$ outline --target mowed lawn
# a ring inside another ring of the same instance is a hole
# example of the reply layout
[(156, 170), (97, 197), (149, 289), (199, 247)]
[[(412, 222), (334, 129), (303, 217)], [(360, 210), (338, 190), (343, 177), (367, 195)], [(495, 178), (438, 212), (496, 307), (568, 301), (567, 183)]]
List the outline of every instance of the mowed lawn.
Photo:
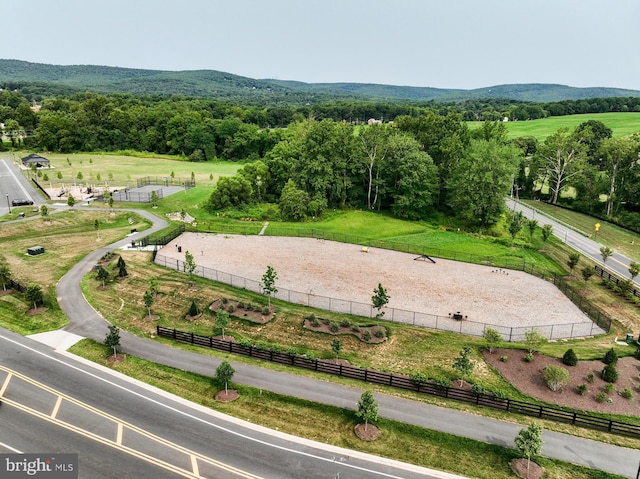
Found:
[[(50, 182), (55, 186), (58, 180), (58, 173), (62, 173), (62, 181), (67, 182), (77, 180), (80, 172), (84, 184), (104, 185), (105, 181), (112, 186), (135, 184), (136, 179), (146, 177), (171, 177), (172, 173), (177, 180), (191, 178), (192, 172), (198, 186), (214, 186), (220, 176), (234, 175), (243, 164), (228, 161), (208, 162), (192, 162), (175, 159), (129, 156), (98, 153), (88, 153), (68, 154), (48, 153), (43, 155), (51, 161), (51, 171), (41, 170), (43, 174), (46, 173)], [(30, 152), (20, 152), (15, 155), (16, 159), (25, 156)]]
[[(543, 141), (549, 136), (562, 128), (567, 128), (572, 130), (582, 123), (591, 120), (600, 121), (613, 131), (613, 137), (621, 137), (629, 135), (636, 132), (640, 132), (640, 112), (625, 112), (623, 113), (610, 113), (588, 114), (571, 115), (524, 121), (512, 121), (504, 123), (507, 128), (509, 139), (525, 136), (534, 136), (538, 141)], [(483, 122), (468, 122), (469, 127), (472, 129), (478, 128)]]

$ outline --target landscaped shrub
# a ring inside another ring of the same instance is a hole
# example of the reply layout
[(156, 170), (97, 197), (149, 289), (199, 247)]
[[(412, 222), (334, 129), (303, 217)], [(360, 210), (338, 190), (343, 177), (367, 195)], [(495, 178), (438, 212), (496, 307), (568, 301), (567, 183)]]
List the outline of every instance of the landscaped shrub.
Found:
[(562, 360), (563, 364), (570, 366), (574, 366), (578, 363), (578, 359), (573, 349), (568, 349), (563, 356)]
[(312, 315), (309, 319), (310, 323), (313, 327), (319, 327), (321, 324), (319, 319)]
[(624, 388), (624, 390), (619, 394), (623, 397), (627, 399), (631, 399), (633, 396), (633, 392), (628, 388)]
[(414, 373), (411, 377), (412, 381), (417, 385), (422, 385), (428, 382), (428, 377), (422, 373)]
[(357, 333), (360, 332), (360, 327), (357, 325), (353, 325), (351, 328), (352, 331)]
[(451, 387), (451, 380), (448, 378), (435, 378), (434, 381), (435, 385), (443, 389), (445, 389)]
[(545, 366), (543, 370), (543, 378), (548, 387), (553, 391), (557, 391), (567, 384), (569, 380), (569, 374), (567, 370), (559, 366), (549, 365), (551, 366)]
[(507, 362), (508, 358), (508, 356), (504, 355), (500, 357), (500, 361), (503, 362)]
[(478, 396), (482, 395), (486, 393), (486, 389), (480, 385), (478, 384), (473, 384), (471, 390), (474, 395)]
[(188, 315), (192, 317), (196, 316), (200, 313), (196, 303), (195, 304), (195, 300), (193, 300), (190, 306), (189, 310)]
[(253, 305), (251, 303), (247, 303), (245, 306), (245, 310), (248, 311), (253, 311), (254, 309)]
[(235, 307), (231, 304), (230, 304), (227, 309), (227, 312), (231, 314), (232, 313), (235, 311)]
[(577, 386), (577, 393), (583, 396), (587, 393), (587, 385), (583, 383)]
[(363, 334), (363, 338), (366, 342), (367, 341), (371, 340), (371, 334), (369, 330), (365, 330)]
[(604, 386), (604, 391), (609, 394), (613, 392), (614, 392), (615, 388), (613, 385), (614, 384), (608, 384)]
[(221, 300), (222, 304), (227, 304), (228, 302), (228, 298), (224, 297)]
[(331, 322), (329, 325), (329, 329), (332, 333), (336, 333), (339, 332), (340, 328), (338, 323), (334, 322)]
[(640, 360), (640, 347), (638, 348), (637, 348), (634, 354), (634, 356), (635, 358)]
[(534, 358), (534, 357), (533, 353), (529, 353), (523, 357), (526, 362), (532, 362)]
[(607, 382), (612, 383), (616, 382), (618, 378), (618, 372), (614, 365), (608, 364), (604, 367), (604, 368), (602, 372), (602, 379)]
[(606, 401), (608, 399), (607, 395), (603, 390), (596, 395), (596, 400), (601, 403)]
[(385, 332), (384, 329), (376, 329), (374, 333), (375, 337), (379, 339), (381, 339), (385, 336)]
[(350, 321), (347, 319), (342, 319), (339, 324), (340, 324), (341, 327), (345, 328), (349, 328), (351, 325)]
[(266, 306), (264, 307), (263, 307), (262, 311), (262, 315), (267, 316), (270, 314), (270, 309)]
[(245, 307), (245, 303), (243, 302), (239, 302), (238, 301), (237, 306), (240, 309), (244, 309)]
[(618, 362), (618, 358), (617, 354), (613, 348), (609, 349), (611, 350), (608, 350), (603, 359), (603, 362), (608, 365), (614, 365)]
[(595, 378), (593, 373), (589, 373), (591, 374), (588, 374), (587, 378), (587, 382), (592, 383), (593, 383)]

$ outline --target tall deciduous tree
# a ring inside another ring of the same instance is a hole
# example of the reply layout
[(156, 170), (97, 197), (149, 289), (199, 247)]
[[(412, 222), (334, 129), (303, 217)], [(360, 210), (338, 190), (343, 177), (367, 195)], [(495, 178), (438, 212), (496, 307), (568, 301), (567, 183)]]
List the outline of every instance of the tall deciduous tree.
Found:
[(3, 291), (7, 289), (7, 287), (10, 283), (12, 275), (11, 270), (5, 258), (0, 255), (0, 281), (3, 287)]
[(585, 161), (586, 153), (586, 147), (573, 135), (566, 129), (561, 129), (547, 138), (543, 144), (538, 149), (537, 154), (540, 159), (541, 166), (548, 181), (551, 196), (550, 203), (556, 204), (561, 191), (568, 183), (570, 179), (579, 173)]
[(304, 191), (297, 188), (293, 180), (289, 179), (282, 190), (279, 202), (280, 213), (283, 219), (295, 221), (299, 221), (305, 218), (307, 214), (307, 210), (309, 202), (309, 195)]
[(367, 200), (367, 210), (373, 210), (378, 202), (381, 186), (383, 182), (381, 178), (384, 168), (384, 162), (387, 154), (388, 144), (388, 131), (386, 126), (382, 125), (370, 125), (368, 128), (361, 130), (358, 139), (363, 156), (363, 162), (365, 166), (365, 180)]
[(508, 194), (512, 185), (512, 179), (518, 164), (521, 151), (515, 147), (502, 145), (494, 141), (473, 141), (467, 152), (455, 167), (448, 185), (449, 193), (449, 204), (462, 216), (471, 220), (477, 221), (484, 227), (489, 226), (497, 222), (506, 207), (504, 199)]
[(606, 215), (609, 217), (620, 203), (622, 198), (618, 194), (618, 185), (628, 176), (629, 172), (632, 168), (637, 167), (638, 155), (638, 144), (630, 138), (610, 138), (603, 141), (600, 148), (600, 152), (602, 156), (602, 167), (607, 177), (608, 183), (606, 209)]

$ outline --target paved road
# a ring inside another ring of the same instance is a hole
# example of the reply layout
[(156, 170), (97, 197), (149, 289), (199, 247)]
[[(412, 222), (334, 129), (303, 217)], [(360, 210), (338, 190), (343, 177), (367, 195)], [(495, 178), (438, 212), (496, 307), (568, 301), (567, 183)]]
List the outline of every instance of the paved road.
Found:
[[(513, 447), (513, 439), (522, 426), (427, 405), (380, 394), (376, 394), (381, 416), (494, 444)], [(236, 373), (234, 381), (258, 388), (311, 400), (316, 402), (354, 409), (361, 394), (362, 390), (237, 363), (233, 363)], [(544, 431), (545, 444), (543, 454), (550, 457), (635, 478), (640, 451), (608, 445), (572, 436)], [(106, 321), (84, 301), (79, 288), (80, 279), (88, 272), (102, 253), (98, 251), (90, 254), (67, 273), (59, 282), (58, 294), (61, 307), (72, 323), (64, 330), (103, 342), (106, 332)], [(122, 332), (122, 344), (125, 350), (145, 359), (206, 375), (212, 375), (221, 360), (184, 351)], [(127, 244), (129, 240), (123, 240), (119, 244)], [(153, 230), (160, 226), (155, 224)]]
[[(581, 233), (574, 230), (562, 223), (544, 214), (539, 210), (530, 207), (520, 202), (509, 199), (507, 202), (508, 206), (522, 212), (526, 218), (537, 220), (540, 226), (548, 224), (553, 225), (553, 234), (569, 246), (598, 264), (602, 267), (602, 257), (600, 251), (602, 245)], [(623, 278), (630, 278), (628, 268), (632, 260), (618, 253), (615, 252), (607, 261), (605, 265), (607, 270)], [(635, 284), (640, 286), (640, 278), (636, 278)]]
[(45, 345), (10, 332), (1, 332), (0, 337), (0, 386), (3, 390), (3, 403), (0, 407), (0, 449), (9, 451), (78, 453), (82, 478), (107, 478), (130, 477), (154, 479), (168, 477), (209, 477), (289, 479), (306, 478), (382, 479), (455, 478), (448, 475), (433, 474), (426, 469), (296, 438), (258, 427), (189, 402), (64, 353), (57, 352)]
[(18, 198), (23, 198), (32, 200), (38, 206), (45, 203), (42, 197), (37, 191), (33, 185), (22, 173), (15, 165), (12, 160), (5, 157), (0, 159), (0, 216), (8, 213), (9, 209), (14, 208), (10, 204), (11, 200)]

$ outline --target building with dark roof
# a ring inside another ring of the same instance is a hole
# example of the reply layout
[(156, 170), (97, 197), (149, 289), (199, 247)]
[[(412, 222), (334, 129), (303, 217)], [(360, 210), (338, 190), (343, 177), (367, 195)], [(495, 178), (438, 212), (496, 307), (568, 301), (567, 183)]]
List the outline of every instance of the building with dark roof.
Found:
[(31, 168), (31, 164), (35, 164), (37, 168), (47, 167), (51, 166), (49, 160), (37, 154), (32, 153), (25, 157), (21, 159), (23, 166)]

